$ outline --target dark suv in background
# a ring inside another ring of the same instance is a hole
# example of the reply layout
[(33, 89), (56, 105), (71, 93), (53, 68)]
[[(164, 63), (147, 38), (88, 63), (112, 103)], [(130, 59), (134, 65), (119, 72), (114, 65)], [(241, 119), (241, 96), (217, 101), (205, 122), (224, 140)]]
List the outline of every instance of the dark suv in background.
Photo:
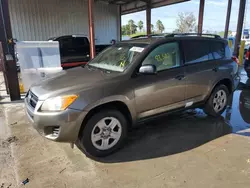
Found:
[[(61, 64), (64, 69), (83, 65), (87, 63), (90, 59), (90, 43), (88, 38), (84, 35), (65, 35), (63, 36), (53, 37), (47, 40), (52, 41), (58, 41), (59, 43), (61, 60)], [(100, 45), (95, 45), (96, 54), (100, 53), (103, 50), (111, 45), (112, 44), (102, 44)]]
[(88, 155), (95, 156), (106, 156), (121, 147), (127, 135), (127, 131), (139, 122), (171, 112), (190, 108), (201, 107), (208, 115), (218, 116), (225, 110), (229, 96), (236, 88), (240, 80), (238, 73), (238, 64), (233, 60), (226, 40), (222, 39), (218, 35), (172, 34), (171, 35), (146, 38), (144, 37), (116, 44), (106, 49), (85, 66), (66, 71), (55, 77), (31, 87), (25, 99), (27, 115), (40, 134), (49, 139), (55, 141), (75, 143), (78, 138), (83, 151)]

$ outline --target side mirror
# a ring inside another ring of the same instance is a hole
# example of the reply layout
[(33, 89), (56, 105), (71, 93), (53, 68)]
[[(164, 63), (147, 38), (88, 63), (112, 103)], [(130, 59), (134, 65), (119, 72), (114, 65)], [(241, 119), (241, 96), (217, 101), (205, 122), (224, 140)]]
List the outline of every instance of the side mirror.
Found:
[(144, 74), (152, 74), (150, 75), (155, 74), (157, 73), (156, 66), (151, 64), (145, 64), (147, 65), (142, 65), (139, 70), (139, 73)]

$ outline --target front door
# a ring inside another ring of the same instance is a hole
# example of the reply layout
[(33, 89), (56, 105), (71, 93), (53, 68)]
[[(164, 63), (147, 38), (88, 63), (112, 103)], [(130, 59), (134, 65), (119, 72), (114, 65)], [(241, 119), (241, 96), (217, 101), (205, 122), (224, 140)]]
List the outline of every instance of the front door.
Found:
[(151, 64), (155, 65), (157, 69), (157, 75), (140, 75), (133, 80), (135, 95), (136, 109), (138, 113), (138, 118), (142, 118), (158, 114), (177, 108), (184, 106), (185, 83), (184, 74), (184, 70), (181, 62), (179, 46), (179, 42), (170, 42), (158, 46), (151, 52), (149, 54), (142, 63), (142, 65)]

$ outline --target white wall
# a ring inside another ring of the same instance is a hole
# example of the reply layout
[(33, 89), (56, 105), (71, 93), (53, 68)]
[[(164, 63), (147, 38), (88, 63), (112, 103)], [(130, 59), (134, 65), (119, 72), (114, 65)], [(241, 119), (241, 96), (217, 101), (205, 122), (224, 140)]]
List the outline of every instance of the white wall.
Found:
[[(9, 5), (13, 37), (19, 40), (46, 40), (50, 37), (71, 34), (86, 34), (88, 37), (88, 5), (86, 0), (9, 0)], [(114, 5), (109, 5), (99, 2), (95, 2), (94, 4), (95, 36), (97, 44), (105, 44), (110, 43), (111, 39), (118, 39), (118, 29), (117, 25), (118, 21), (118, 7)]]

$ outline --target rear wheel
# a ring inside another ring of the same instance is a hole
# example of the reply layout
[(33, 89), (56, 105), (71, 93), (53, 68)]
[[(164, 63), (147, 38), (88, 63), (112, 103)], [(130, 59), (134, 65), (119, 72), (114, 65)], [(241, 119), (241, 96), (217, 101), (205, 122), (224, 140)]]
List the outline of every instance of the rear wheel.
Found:
[(106, 156), (110, 154), (118, 149), (122, 146), (127, 135), (127, 121), (123, 114), (117, 110), (112, 110), (106, 109), (92, 116), (88, 121), (81, 134), (80, 139), (81, 145), (83, 150), (87, 156), (102, 157)]
[(213, 91), (210, 97), (206, 103), (205, 105), (204, 112), (209, 115), (214, 116), (218, 116), (222, 114), (225, 109), (227, 105), (229, 94), (228, 88), (224, 85), (218, 85)]

